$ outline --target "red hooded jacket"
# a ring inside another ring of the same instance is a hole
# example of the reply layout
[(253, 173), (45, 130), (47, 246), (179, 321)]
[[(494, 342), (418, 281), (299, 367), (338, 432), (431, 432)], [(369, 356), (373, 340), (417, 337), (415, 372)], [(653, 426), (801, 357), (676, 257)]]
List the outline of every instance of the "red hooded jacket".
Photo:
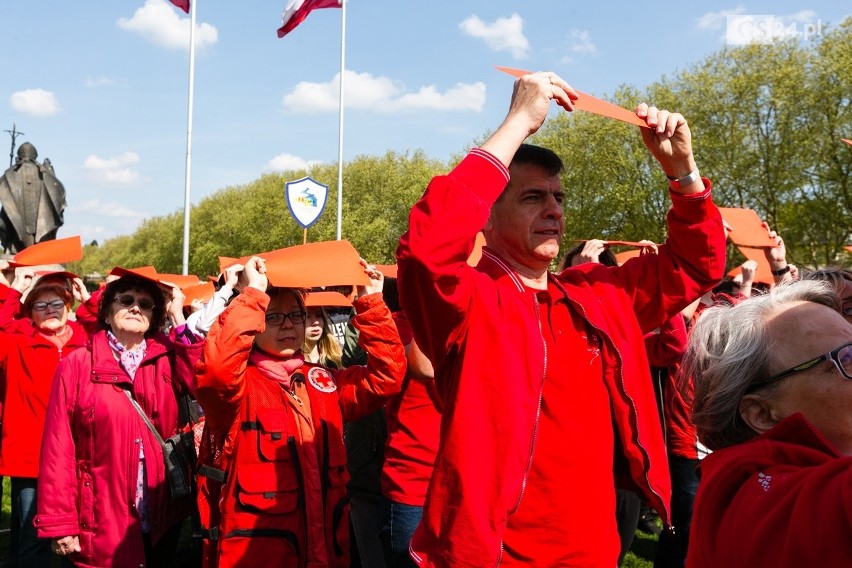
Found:
[(0, 475), (14, 477), (37, 478), (39, 473), (39, 456), (48, 400), (56, 369), (61, 360), (75, 350), (88, 344), (88, 337), (84, 328), (74, 321), (68, 321), (67, 325), (72, 331), (72, 335), (61, 349), (41, 334), (28, 319), (14, 319), (20, 310), (21, 293), (9, 287), (5, 304), (0, 309), (0, 374), (5, 374), (6, 379), (0, 396), (3, 400), (2, 423), (0, 446)]
[[(476, 268), (465, 264), (474, 247), (476, 233), (485, 226), (492, 206), (507, 185), (508, 171), (491, 155), (475, 148), (449, 175), (434, 177), (422, 199), (415, 205), (397, 251), (400, 297), (419, 346), (434, 364), (437, 388), (444, 401), (440, 445), (422, 519), (411, 544), (413, 558), (423, 566), (481, 567), (498, 565), (502, 552), (502, 538), (509, 516), (521, 500), (534, 445), (546, 358), (535, 292), (526, 289), (517, 275), (487, 246)], [(669, 240), (656, 255), (647, 255), (612, 268), (590, 263), (549, 277), (602, 340), (604, 382), (610, 394), (615, 433), (621, 438), (633, 480), (666, 521), (671, 487), (642, 334), (655, 328), (715, 284), (724, 275), (725, 241), (720, 214), (709, 197), (709, 190), (694, 196), (672, 195), (673, 207), (668, 216)], [(554, 510), (554, 522), (564, 522), (570, 515)]]
[(58, 538), (79, 534), (81, 552), (73, 557), (74, 564), (81, 567), (144, 566), (145, 560), (140, 520), (134, 502), (139, 456), (139, 443), (143, 444), (148, 487), (149, 513), (152, 543), (156, 543), (162, 534), (190, 514), (192, 502), (190, 497), (175, 501), (169, 493), (161, 447), (122, 391), (128, 387), (164, 439), (176, 433), (180, 427), (177, 394), (191, 391), (194, 361), (200, 356), (202, 343), (189, 346), (171, 342), (165, 335), (159, 334), (147, 339), (147, 351), (132, 383), (113, 355), (104, 330), (92, 337), (90, 348), (77, 350), (63, 360), (58, 369), (48, 404), (38, 486), (37, 514), (34, 521), (39, 538)]
[[(352, 322), (360, 330), (359, 343), (368, 355), (367, 366), (354, 366), (338, 371), (307, 363), (292, 373), (292, 391), (265, 377), (249, 359), (256, 334), (262, 331), (269, 297), (256, 289), (246, 288), (230, 305), (211, 329), (197, 371), (198, 399), (204, 409), (206, 421), (199, 458), (199, 508), (206, 537), (204, 562), (207, 567), (264, 566), (271, 562), (281, 566), (341, 568), (349, 565), (349, 510), (346, 484), (349, 478), (343, 435), (343, 420), (354, 420), (379, 408), (398, 392), (406, 369), (404, 349), (388, 308), (377, 293), (354, 300), (356, 315)], [(305, 380), (294, 380), (299, 372)], [(222, 476), (215, 480), (210, 471)]]
[(845, 568), (852, 564), (852, 457), (840, 455), (801, 414), (794, 414), (767, 432), (747, 442), (715, 451), (702, 460), (700, 467), (701, 478), (694, 507), (687, 560), (687, 568), (817, 567), (824, 568)]

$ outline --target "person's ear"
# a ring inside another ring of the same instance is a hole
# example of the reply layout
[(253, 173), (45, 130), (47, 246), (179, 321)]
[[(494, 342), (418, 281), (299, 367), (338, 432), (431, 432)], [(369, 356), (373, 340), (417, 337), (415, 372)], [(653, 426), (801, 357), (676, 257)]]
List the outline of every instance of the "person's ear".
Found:
[(755, 394), (746, 394), (742, 399), (739, 405), (739, 413), (743, 421), (753, 430), (759, 435), (773, 428), (783, 418), (778, 415), (774, 406), (771, 400)]

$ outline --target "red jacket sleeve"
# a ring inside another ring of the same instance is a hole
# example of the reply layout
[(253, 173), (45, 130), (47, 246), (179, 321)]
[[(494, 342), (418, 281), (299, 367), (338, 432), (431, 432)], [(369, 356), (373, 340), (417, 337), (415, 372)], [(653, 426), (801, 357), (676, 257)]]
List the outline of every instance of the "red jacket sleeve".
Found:
[(264, 330), (264, 315), (270, 298), (263, 292), (247, 286), (229, 305), (212, 326), (203, 347), (201, 357), (196, 366), (196, 397), (204, 410), (207, 426), (217, 435), (227, 432), (236, 418), (245, 393), (244, 375), (255, 337)]
[(669, 367), (680, 362), (686, 350), (687, 342), (687, 335), (685, 323), (682, 315), (677, 313), (664, 323), (659, 329), (659, 333), (650, 333), (645, 336), (645, 345), (650, 367)]
[(93, 336), (99, 329), (97, 318), (98, 310), (100, 299), (103, 293), (103, 288), (99, 288), (92, 293), (87, 301), (79, 305), (75, 313), (77, 322), (82, 325), (89, 337)]
[[(66, 358), (60, 363), (52, 388), (46, 412), (44, 436), (42, 441), (38, 487), (37, 515), (34, 522), (39, 538), (60, 538), (79, 534), (77, 500), (76, 451), (71, 425), (73, 410), (76, 405), (76, 382), (81, 375), (73, 363), (73, 359)], [(88, 376), (87, 372), (81, 376)]]
[(382, 299), (380, 294), (371, 294), (355, 300), (354, 305), (356, 313), (352, 323), (359, 331), (359, 345), (367, 354), (367, 366), (351, 366), (335, 374), (335, 379), (338, 385), (341, 410), (344, 421), (352, 421), (382, 407), (386, 401), (400, 392), (407, 366), (404, 348), (400, 336), (389, 309)]

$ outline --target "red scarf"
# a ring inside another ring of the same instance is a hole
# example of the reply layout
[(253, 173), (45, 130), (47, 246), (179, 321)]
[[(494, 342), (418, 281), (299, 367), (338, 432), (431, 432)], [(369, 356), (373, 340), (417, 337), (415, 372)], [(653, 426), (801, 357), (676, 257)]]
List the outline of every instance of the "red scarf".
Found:
[(261, 373), (264, 377), (277, 382), (284, 388), (289, 390), (291, 387), (291, 374), (300, 368), (304, 363), (304, 357), (300, 350), (287, 359), (282, 359), (271, 356), (257, 349), (253, 349), (250, 354), (249, 358), (249, 362), (255, 366)]

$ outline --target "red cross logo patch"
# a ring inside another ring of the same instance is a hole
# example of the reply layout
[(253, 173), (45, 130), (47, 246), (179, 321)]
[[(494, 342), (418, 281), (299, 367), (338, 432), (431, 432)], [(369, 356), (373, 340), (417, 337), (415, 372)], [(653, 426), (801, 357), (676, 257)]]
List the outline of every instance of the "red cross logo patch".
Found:
[(331, 374), (325, 369), (321, 367), (312, 367), (308, 372), (307, 380), (313, 387), (322, 392), (329, 393), (333, 392), (337, 389), (336, 384)]

